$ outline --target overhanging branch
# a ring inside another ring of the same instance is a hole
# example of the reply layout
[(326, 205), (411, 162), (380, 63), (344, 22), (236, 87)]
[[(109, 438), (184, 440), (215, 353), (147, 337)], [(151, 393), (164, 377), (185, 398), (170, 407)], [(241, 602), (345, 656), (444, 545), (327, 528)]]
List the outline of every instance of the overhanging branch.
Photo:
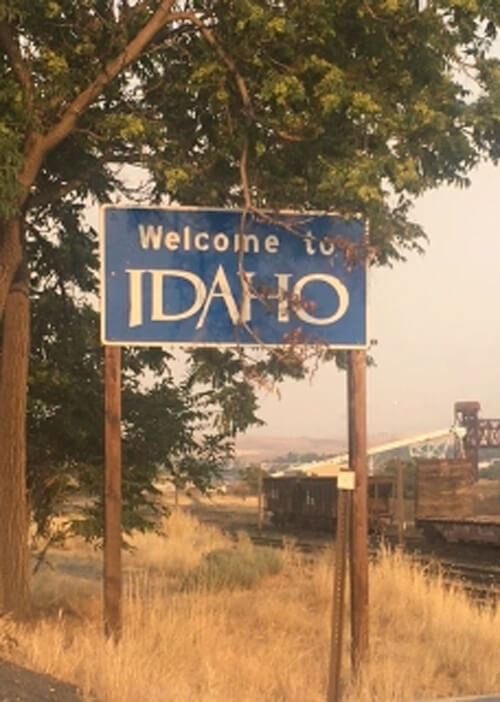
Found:
[(27, 155), (19, 180), (25, 189), (21, 200), (22, 205), (28, 196), (28, 190), (34, 181), (46, 154), (52, 150), (72, 132), (78, 119), (111, 81), (119, 75), (122, 71), (139, 57), (143, 50), (154, 37), (169, 21), (174, 21), (170, 11), (175, 0), (162, 0), (158, 8), (146, 25), (141, 29), (120, 54), (110, 61), (106, 65), (91, 84), (76, 97), (67, 108), (58, 123), (45, 134), (32, 135), (30, 151)]

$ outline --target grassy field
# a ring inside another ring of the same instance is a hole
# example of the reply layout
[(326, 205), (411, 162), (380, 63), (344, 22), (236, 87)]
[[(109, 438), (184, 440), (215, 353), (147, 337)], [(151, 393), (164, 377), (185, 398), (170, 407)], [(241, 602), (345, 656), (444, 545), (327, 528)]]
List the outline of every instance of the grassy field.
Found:
[[(258, 551), (243, 537), (234, 545), (218, 530), (200, 523), (180, 510), (165, 522), (166, 537), (151, 535), (136, 537), (134, 551), (125, 555), (126, 585), (123, 640), (116, 647), (101, 634), (100, 555), (77, 542), (50, 557), (55, 570), (46, 568), (34, 579), (34, 599), (38, 610), (32, 624), (20, 626), (0, 619), (0, 654), (22, 664), (77, 684), (87, 693), (93, 692), (101, 702), (324, 702), (327, 681), (332, 567), (329, 555), (319, 556), (315, 562), (306, 561), (289, 546), (282, 555)], [(473, 605), (460, 590), (446, 590), (438, 578), (431, 578), (408, 558), (386, 554), (371, 569), (371, 660), (360, 680), (352, 680), (345, 655), (344, 702), (404, 702), (454, 694), (484, 693), (500, 690), (500, 670), (496, 653), (500, 647), (500, 611)]]

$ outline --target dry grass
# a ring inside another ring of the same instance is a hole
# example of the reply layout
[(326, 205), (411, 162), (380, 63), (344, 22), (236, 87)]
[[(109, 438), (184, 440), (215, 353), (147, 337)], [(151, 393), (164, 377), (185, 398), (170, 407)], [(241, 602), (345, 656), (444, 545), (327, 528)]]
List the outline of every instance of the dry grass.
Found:
[[(153, 535), (136, 538), (137, 551), (126, 557), (127, 581), (124, 611), (125, 630), (121, 643), (116, 647), (101, 635), (99, 583), (90, 577), (98, 557), (89, 551), (86, 571), (82, 561), (73, 573), (44, 573), (35, 581), (34, 598), (49, 610), (27, 627), (5, 622), (3, 639), (0, 631), (1, 653), (31, 667), (72, 682), (106, 702), (323, 702), (326, 688), (332, 578), (331, 562), (325, 554), (311, 566), (290, 548), (285, 553), (286, 566), (282, 573), (263, 579), (257, 587), (212, 593), (204, 591), (183, 592), (179, 585), (183, 577), (201, 562), (204, 553), (229, 546), (225, 537), (179, 512), (166, 522), (167, 539)], [(344, 702), (403, 702), (453, 694), (485, 693), (500, 689), (500, 668), (495, 657), (500, 644), (500, 611), (474, 606), (461, 591), (447, 591), (439, 580), (430, 578), (408, 558), (386, 554), (371, 569), (371, 660), (359, 681), (349, 681), (348, 658), (346, 654)], [(249, 548), (244, 538), (238, 548)], [(62, 563), (69, 553), (59, 554)]]
[(201, 523), (182, 510), (172, 511), (170, 518), (164, 520), (159, 533), (137, 534), (131, 542), (133, 550), (125, 555), (125, 564), (135, 568), (154, 570), (173, 576), (182, 576), (198, 565), (205, 554), (215, 549), (228, 547), (231, 543), (230, 539), (219, 530), (215, 528)]

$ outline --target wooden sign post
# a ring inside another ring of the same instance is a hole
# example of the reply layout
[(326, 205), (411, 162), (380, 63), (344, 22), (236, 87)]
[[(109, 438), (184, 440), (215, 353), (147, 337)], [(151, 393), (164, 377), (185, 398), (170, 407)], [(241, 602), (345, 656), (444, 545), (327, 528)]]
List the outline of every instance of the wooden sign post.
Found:
[(122, 506), (121, 483), (121, 348), (113, 346), (105, 346), (104, 352), (105, 366), (104, 370), (105, 388), (105, 464), (104, 499), (104, 537), (103, 572), (104, 622), (106, 636), (111, 637), (116, 641), (120, 638), (122, 625), (121, 606), (121, 518)]
[(366, 402), (366, 351), (349, 351), (348, 380), (347, 384), (348, 407), (349, 471), (341, 470), (337, 477), (338, 498), (334, 581), (332, 611), (332, 627), (327, 702), (338, 702), (341, 697), (340, 689), (345, 598), (345, 576), (347, 555), (350, 550), (351, 618), (351, 659), (353, 668), (356, 674), (368, 655), (368, 500)]
[(354, 478), (352, 471), (340, 471), (337, 482), (337, 520), (335, 550), (334, 581), (333, 588), (332, 619), (329, 676), (327, 702), (337, 702), (340, 698), (340, 688), (342, 656), (345, 598), (345, 586), (347, 559), (349, 548), (349, 538), (351, 507), (351, 498), (353, 485), (341, 485), (341, 478)]
[(362, 350), (349, 351), (348, 382), (349, 467), (355, 474), (355, 485), (352, 497), (350, 578), (351, 582), (351, 632), (352, 636), (351, 653), (352, 664), (355, 672), (359, 671), (361, 665), (368, 656), (369, 626), (368, 551), (368, 499), (366, 397), (366, 352)]

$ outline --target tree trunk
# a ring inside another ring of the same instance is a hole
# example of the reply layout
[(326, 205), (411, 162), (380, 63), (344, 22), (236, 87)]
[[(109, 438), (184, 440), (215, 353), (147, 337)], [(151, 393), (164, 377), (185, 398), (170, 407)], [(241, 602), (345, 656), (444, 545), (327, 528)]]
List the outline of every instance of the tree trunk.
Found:
[(20, 220), (17, 218), (13, 218), (6, 223), (0, 230), (0, 321), (2, 320), (6, 303), (7, 297), (13, 277), (22, 260), (22, 247), (20, 225)]
[(26, 479), (26, 415), (28, 368), (30, 344), (30, 315), (29, 292), (26, 272), (22, 264), (18, 269), (8, 292), (3, 320), (2, 341), (2, 353), (0, 363), (0, 575), (0, 613), (12, 613), (17, 619), (29, 615), (29, 588), (28, 513)]

